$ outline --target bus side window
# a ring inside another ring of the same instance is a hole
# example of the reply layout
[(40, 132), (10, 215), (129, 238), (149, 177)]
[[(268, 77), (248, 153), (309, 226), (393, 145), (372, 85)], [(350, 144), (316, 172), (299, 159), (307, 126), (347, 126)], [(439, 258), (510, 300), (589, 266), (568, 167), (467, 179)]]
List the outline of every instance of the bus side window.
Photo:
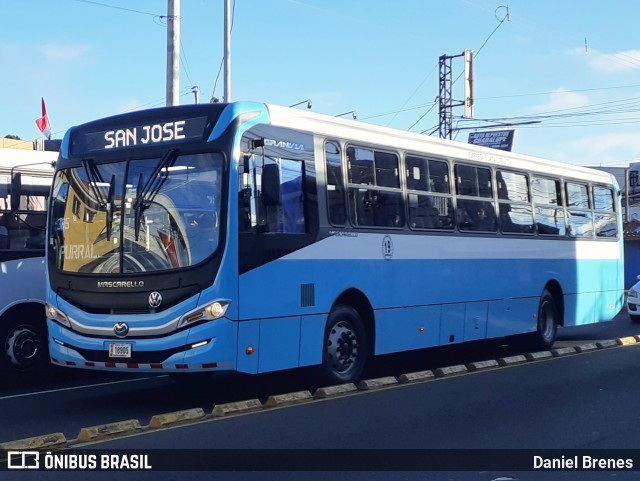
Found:
[(349, 190), (349, 209), (351, 222), (354, 226), (375, 227), (390, 227), (399, 228), (405, 226), (405, 214), (404, 203), (400, 186), (399, 159), (396, 153), (384, 152), (362, 147), (347, 147)]
[(458, 196), (456, 203), (456, 216), (459, 230), (464, 231), (495, 232), (497, 228), (497, 219), (495, 207), (492, 200), (493, 192), (491, 178), (491, 173), (490, 169), (458, 164), (454, 166), (456, 179), (456, 192)]
[(498, 185), (499, 211), (500, 222), (502, 233), (534, 234), (534, 229), (533, 212), (529, 190), (528, 178), (525, 174), (498, 170), (496, 174)]
[(326, 173), (327, 179), (326, 184), (329, 222), (333, 225), (342, 226), (346, 223), (346, 216), (345, 193), (340, 145), (336, 142), (332, 141), (328, 141), (325, 146)]
[(571, 182), (565, 182), (567, 205), (568, 232), (571, 237), (592, 237), (594, 233), (590, 199), (587, 185)]
[(614, 238), (618, 236), (614, 199), (614, 191), (607, 187), (593, 186), (594, 212), (594, 225), (597, 238)]
[(537, 177), (533, 177), (531, 184), (531, 189), (534, 205), (535, 223), (538, 234), (547, 235), (557, 235), (564, 236), (566, 233), (566, 225), (559, 180)]
[(411, 155), (405, 156), (406, 183), (408, 192), (409, 224), (412, 229), (451, 229), (453, 225), (453, 209), (449, 185), (449, 166), (445, 161), (433, 160)]
[(7, 213), (0, 215), (0, 249), (9, 249), (9, 231), (7, 225), (8, 221), (8, 217), (10, 214)]
[(277, 159), (278, 163), (268, 163), (263, 166), (261, 178), (261, 200), (266, 216), (265, 232), (290, 233), (305, 233), (303, 186), (303, 166), (302, 162), (285, 159)]

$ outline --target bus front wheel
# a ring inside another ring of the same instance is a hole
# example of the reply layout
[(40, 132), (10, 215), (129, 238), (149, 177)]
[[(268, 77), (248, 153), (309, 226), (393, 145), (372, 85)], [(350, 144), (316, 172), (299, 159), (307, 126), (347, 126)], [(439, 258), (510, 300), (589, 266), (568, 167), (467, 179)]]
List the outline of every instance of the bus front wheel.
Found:
[(47, 341), (46, 328), (38, 323), (25, 321), (14, 318), (0, 320), (0, 339), (2, 343), (2, 358), (0, 361), (0, 366), (14, 370), (25, 370), (44, 367), (49, 361)]
[(368, 354), (366, 332), (359, 313), (351, 307), (344, 305), (339, 305), (332, 310), (329, 316), (325, 330), (323, 349), (322, 374), (322, 380), (330, 384), (338, 384), (358, 381), (364, 369)]

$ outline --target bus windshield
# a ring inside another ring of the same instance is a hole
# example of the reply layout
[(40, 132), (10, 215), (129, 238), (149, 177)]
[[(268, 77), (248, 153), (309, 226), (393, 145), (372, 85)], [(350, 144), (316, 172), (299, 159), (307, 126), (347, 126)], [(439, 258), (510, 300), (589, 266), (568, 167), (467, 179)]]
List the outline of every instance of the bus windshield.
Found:
[(219, 243), (220, 198), (223, 167), (222, 155), (213, 153), (180, 155), (174, 150), (169, 150), (161, 157), (96, 164), (90, 159), (83, 160), (79, 166), (63, 169), (57, 172), (54, 182), (49, 230), (49, 254), (58, 269), (68, 272), (105, 273), (153, 272), (196, 265), (215, 253)]

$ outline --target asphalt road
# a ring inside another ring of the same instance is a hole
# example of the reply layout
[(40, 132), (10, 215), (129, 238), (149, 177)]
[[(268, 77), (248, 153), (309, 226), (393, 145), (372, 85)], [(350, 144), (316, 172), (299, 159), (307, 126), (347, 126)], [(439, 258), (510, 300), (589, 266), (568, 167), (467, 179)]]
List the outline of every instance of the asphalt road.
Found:
[[(604, 350), (455, 377), (262, 412), (111, 441), (91, 447), (108, 448), (305, 449), (619, 449), (640, 447), (640, 416), (636, 414), (640, 390), (635, 383), (640, 345)], [(267, 376), (226, 376), (206, 388), (184, 388), (163, 377), (137, 379), (82, 375), (56, 380), (49, 377), (43, 386), (16, 386), (9, 393), (0, 395), (0, 411), (3, 415), (1, 441), (61, 431), (73, 439), (82, 427), (134, 418), (146, 423), (151, 415), (202, 406), (209, 413), (214, 404), (311, 388), (303, 371)], [(640, 473), (612, 471), (598, 472), (425, 472), (339, 472), (283, 473), (266, 472), (234, 473), (223, 472), (137, 473), (129, 479), (368, 479), (507, 480), (639, 479)], [(484, 344), (419, 352), (382, 359), (369, 370), (372, 377), (433, 368), (514, 353), (501, 344)], [(640, 332), (623, 314), (617, 320), (604, 324), (561, 330), (559, 345), (629, 336)], [(76, 479), (68, 473), (38, 473), (38, 479)], [(123, 473), (91, 473), (91, 479), (105, 478), (122, 477)], [(34, 479), (25, 474), (12, 473), (11, 479)]]

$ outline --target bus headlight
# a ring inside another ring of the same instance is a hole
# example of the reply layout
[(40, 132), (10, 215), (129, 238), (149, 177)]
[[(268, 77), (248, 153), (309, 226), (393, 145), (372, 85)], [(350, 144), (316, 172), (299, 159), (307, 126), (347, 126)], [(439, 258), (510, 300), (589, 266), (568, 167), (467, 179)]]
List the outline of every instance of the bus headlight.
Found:
[(66, 315), (50, 304), (46, 304), (46, 314), (47, 318), (55, 321), (61, 324), (66, 327), (71, 328), (71, 325)]
[(224, 316), (231, 302), (224, 300), (218, 300), (203, 307), (184, 315), (180, 320), (178, 327), (179, 328), (195, 322), (214, 320), (218, 319)]

